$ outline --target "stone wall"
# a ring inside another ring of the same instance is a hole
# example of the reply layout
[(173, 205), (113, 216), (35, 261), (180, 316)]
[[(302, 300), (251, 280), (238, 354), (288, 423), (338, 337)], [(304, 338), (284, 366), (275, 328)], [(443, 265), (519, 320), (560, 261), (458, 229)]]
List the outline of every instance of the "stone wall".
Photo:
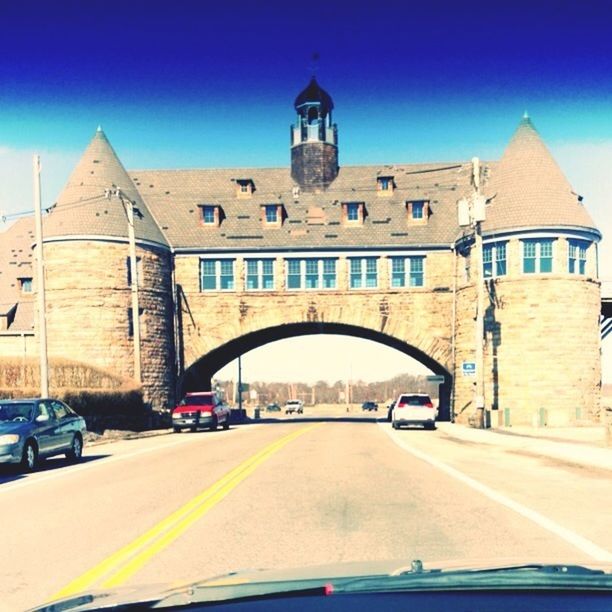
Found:
[(275, 291), (244, 291), (244, 260), (238, 256), (235, 265), (236, 291), (200, 292), (199, 256), (182, 256), (175, 258), (176, 280), (181, 287), (184, 301), (182, 316), (183, 328), (184, 362), (187, 368), (219, 346), (252, 332), (285, 324), (313, 321), (351, 325), (385, 334), (413, 346), (450, 371), (451, 365), (451, 341), (452, 289), (449, 285), (453, 268), (453, 254), (449, 251), (432, 253), (427, 256), (424, 288), (390, 289), (389, 260), (385, 256), (379, 259), (379, 285), (378, 289), (348, 290), (348, 261), (344, 258), (338, 259), (337, 272), (338, 289), (334, 290), (285, 290), (284, 259), (278, 258), (275, 262)]
[(338, 148), (330, 143), (314, 142), (310, 143), (302, 143), (291, 148), (291, 171), (292, 177), (304, 190), (314, 190), (327, 187), (336, 177), (338, 173)]
[[(491, 411), (492, 425), (503, 425), (508, 416), (510, 425), (527, 424), (567, 425), (581, 419), (595, 418), (599, 414), (601, 369), (600, 362), (600, 335), (598, 315), (600, 306), (599, 283), (588, 275), (595, 270), (594, 253), (590, 248), (586, 276), (567, 274), (567, 241), (559, 238), (556, 248), (552, 274), (521, 274), (520, 240), (511, 240), (508, 246), (509, 260), (508, 275), (488, 282), (485, 294), (485, 347), (484, 351), (485, 407)], [(458, 421), (465, 422), (474, 411), (474, 377), (462, 376), (461, 367), (463, 361), (475, 361), (475, 345), (476, 291), (474, 283), (466, 283), (460, 273), (458, 278), (455, 389), (454, 406)]]
[[(48, 351), (50, 356), (59, 356), (95, 365), (124, 377), (134, 378), (134, 352), (133, 339), (129, 334), (129, 311), (131, 307), (131, 290), (128, 284), (127, 268), (128, 244), (90, 240), (82, 241), (53, 242), (45, 245)], [(138, 246), (137, 257), (141, 258), (142, 277), (139, 281), (139, 303), (141, 310), (141, 359), (145, 399), (157, 408), (165, 408), (174, 401), (175, 375), (170, 255), (165, 251)]]

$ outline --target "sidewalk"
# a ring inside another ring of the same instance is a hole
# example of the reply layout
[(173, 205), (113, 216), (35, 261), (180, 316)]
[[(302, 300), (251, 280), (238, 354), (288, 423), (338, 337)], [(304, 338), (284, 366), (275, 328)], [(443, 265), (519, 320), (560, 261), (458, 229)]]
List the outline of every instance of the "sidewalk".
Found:
[[(612, 448), (604, 446), (605, 438), (604, 428), (567, 428), (566, 432), (561, 429), (542, 429), (514, 427), (511, 429), (494, 429), (480, 430), (457, 424), (445, 422), (438, 422), (437, 429), (446, 435), (453, 438), (481, 444), (489, 444), (513, 450), (519, 450), (571, 463), (603, 469), (612, 470)], [(591, 430), (586, 432), (577, 430)]]

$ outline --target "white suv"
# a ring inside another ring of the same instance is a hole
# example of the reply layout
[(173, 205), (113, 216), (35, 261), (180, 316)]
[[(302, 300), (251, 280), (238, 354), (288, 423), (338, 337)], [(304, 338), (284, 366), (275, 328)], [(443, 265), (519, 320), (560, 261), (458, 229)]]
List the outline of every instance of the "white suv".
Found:
[(301, 414), (303, 413), (303, 402), (298, 399), (291, 399), (286, 402), (285, 407), (285, 413), (288, 414), (296, 413)]
[(403, 425), (421, 425), (426, 429), (435, 429), (435, 420), (437, 416), (437, 409), (435, 408), (429, 395), (421, 393), (406, 393), (400, 395), (395, 403), (392, 412), (392, 427), (397, 430)]

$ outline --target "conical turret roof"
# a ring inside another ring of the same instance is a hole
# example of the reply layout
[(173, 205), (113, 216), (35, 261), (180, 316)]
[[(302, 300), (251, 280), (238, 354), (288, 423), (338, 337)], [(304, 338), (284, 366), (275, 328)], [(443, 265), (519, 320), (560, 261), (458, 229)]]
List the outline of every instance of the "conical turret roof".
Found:
[(491, 198), (484, 229), (489, 231), (522, 227), (573, 226), (596, 228), (593, 221), (539, 135), (530, 119), (526, 115), (520, 123), (502, 157), (494, 169), (489, 183), (486, 188), (487, 197)]
[(134, 220), (135, 235), (137, 240), (148, 240), (165, 246), (169, 245), (101, 128), (98, 128), (92, 140), (82, 156), (61, 193), (54, 207), (44, 220), (44, 238), (81, 235), (127, 238), (128, 230), (126, 215), (122, 204), (118, 197), (106, 198), (105, 191), (115, 186), (121, 189), (126, 198), (134, 202), (141, 215), (136, 214)]

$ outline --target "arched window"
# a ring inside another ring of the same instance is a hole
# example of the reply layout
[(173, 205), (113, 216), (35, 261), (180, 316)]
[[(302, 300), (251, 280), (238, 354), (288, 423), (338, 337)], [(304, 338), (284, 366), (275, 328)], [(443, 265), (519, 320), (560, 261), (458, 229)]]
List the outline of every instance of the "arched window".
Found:
[(315, 125), (318, 121), (319, 118), (318, 113), (318, 109), (315, 107), (310, 107), (308, 111), (308, 124), (311, 125)]

